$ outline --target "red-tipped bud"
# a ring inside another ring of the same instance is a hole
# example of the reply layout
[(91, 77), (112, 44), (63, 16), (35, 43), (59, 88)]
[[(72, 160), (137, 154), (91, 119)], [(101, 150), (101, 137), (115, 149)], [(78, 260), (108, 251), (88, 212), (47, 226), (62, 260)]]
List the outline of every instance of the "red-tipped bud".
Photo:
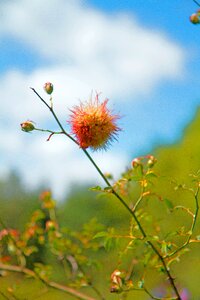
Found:
[(110, 292), (114, 293), (118, 293), (122, 292), (123, 289), (122, 289), (124, 282), (125, 276), (125, 272), (123, 271), (121, 271), (117, 269), (111, 274), (111, 287)]
[(44, 84), (44, 89), (46, 92), (46, 93), (50, 95), (51, 93), (52, 95), (53, 89), (53, 84), (49, 82), (48, 82)]
[(199, 12), (195, 13), (190, 16), (190, 22), (194, 24), (195, 24), (195, 25), (200, 23), (199, 14)]
[(32, 121), (28, 121), (24, 122), (20, 124), (21, 126), (22, 131), (29, 132), (33, 131), (35, 128), (35, 127)]
[(150, 155), (146, 158), (148, 158), (147, 165), (149, 168), (152, 168), (155, 164), (157, 161), (157, 159), (152, 155)]
[(137, 167), (142, 165), (141, 160), (140, 158), (137, 158), (133, 159), (131, 163), (132, 167), (133, 168), (137, 168)]
[(124, 277), (125, 277), (125, 273), (123, 271), (115, 270), (111, 275), (111, 282), (116, 285), (120, 287), (122, 286)]

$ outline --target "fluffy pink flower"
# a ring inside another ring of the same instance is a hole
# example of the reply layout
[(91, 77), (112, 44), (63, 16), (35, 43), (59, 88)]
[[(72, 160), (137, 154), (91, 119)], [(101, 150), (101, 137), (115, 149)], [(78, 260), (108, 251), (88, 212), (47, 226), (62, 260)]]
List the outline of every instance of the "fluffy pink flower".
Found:
[(116, 138), (117, 133), (120, 129), (116, 124), (116, 122), (120, 117), (111, 113), (107, 106), (107, 99), (100, 103), (98, 95), (96, 95), (95, 99), (84, 103), (80, 103), (80, 106), (75, 106), (71, 113), (69, 123), (71, 126), (72, 133), (76, 136), (77, 142), (79, 143), (80, 147), (85, 149), (90, 147), (94, 150), (102, 149), (107, 147), (112, 140)]

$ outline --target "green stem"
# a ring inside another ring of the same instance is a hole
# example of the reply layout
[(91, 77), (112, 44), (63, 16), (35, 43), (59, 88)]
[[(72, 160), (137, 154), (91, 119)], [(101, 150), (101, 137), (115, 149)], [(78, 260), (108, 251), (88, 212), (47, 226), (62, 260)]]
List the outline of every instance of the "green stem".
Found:
[(143, 198), (143, 196), (145, 189), (143, 185), (142, 188), (140, 195), (133, 208), (134, 213), (135, 212), (138, 206), (142, 200)]
[(53, 134), (63, 134), (63, 132), (61, 131), (58, 132), (50, 130), (37, 128), (35, 128), (33, 129), (41, 132), (45, 132)]
[(0, 292), (0, 294), (4, 299), (9, 300), (11, 299), (9, 298), (2, 292)]
[(194, 229), (197, 221), (199, 210), (198, 196), (199, 192), (199, 187), (198, 187), (195, 194), (194, 195), (196, 208), (195, 211), (192, 224), (189, 233), (190, 231), (190, 233), (187, 239), (184, 244), (177, 249), (173, 252), (165, 256), (166, 257), (168, 258), (174, 255), (179, 252), (179, 251), (183, 249), (188, 245), (193, 234)]
[(66, 132), (59, 120), (53, 109), (52, 104), (51, 102), (51, 106), (47, 104), (47, 103), (37, 92), (34, 88), (30, 87), (30, 88), (39, 98), (48, 108), (51, 112), (60, 128), (61, 128), (62, 133), (66, 135), (69, 138), (75, 143), (78, 145), (79, 145), (77, 141), (69, 134)]
[[(85, 149), (82, 149), (89, 159), (101, 176), (108, 186), (112, 189), (112, 193), (115, 195), (122, 204), (128, 211), (132, 216), (137, 224), (144, 238), (148, 237), (147, 236), (140, 222), (134, 212), (130, 208), (120, 195), (116, 192), (109, 182), (105, 176), (101, 171), (92, 158), (89, 154)], [(151, 241), (147, 241), (148, 244), (157, 255), (161, 261), (164, 268), (165, 272), (167, 275), (171, 285), (172, 286), (177, 297), (176, 299), (179, 300), (181, 300), (179, 293), (174, 282), (174, 280), (170, 273), (168, 268), (164, 259), (157, 249)]]
[(178, 299), (176, 298), (172, 297), (174, 298), (169, 297), (165, 298), (161, 297), (163, 298), (153, 296), (144, 286), (143, 289), (152, 299), (157, 300), (174, 300)]
[(81, 293), (82, 292), (76, 291), (76, 290), (72, 288), (55, 282), (49, 281), (45, 281), (40, 278), (33, 270), (14, 265), (8, 265), (1, 263), (0, 264), (0, 269), (18, 273), (22, 273), (29, 276), (30, 277), (41, 280), (46, 286), (51, 287), (58, 290), (65, 292), (77, 298), (77, 299), (88, 300), (95, 300), (97, 299), (92, 297)]
[(198, 187), (196, 192), (194, 196), (195, 197), (195, 201), (196, 209), (193, 222), (191, 228), (191, 233), (192, 231), (191, 236), (193, 232), (197, 221), (199, 209), (198, 197), (199, 191), (199, 187)]
[(146, 238), (146, 234), (141, 225), (138, 219), (135, 214), (127, 204), (121, 197), (114, 189), (106, 177), (102, 172), (90, 155), (87, 151), (86, 149), (82, 149), (85, 154), (93, 165), (102, 178), (105, 182), (112, 190), (112, 192), (118, 199), (126, 209), (132, 216), (136, 222), (144, 238), (145, 236)]
[[(108, 180), (97, 165), (86, 149), (82, 148), (81, 148), (84, 153), (93, 165), (104, 181), (107, 185), (111, 188), (112, 192), (125, 208), (131, 215), (134, 219), (139, 229), (143, 236), (143, 238), (147, 238), (147, 235), (136, 215), (133, 210), (132, 210), (118, 193), (117, 193)], [(177, 297), (176, 300), (181, 300), (181, 298), (174, 282), (174, 278), (171, 275), (163, 257), (162, 256), (152, 242), (147, 240), (147, 244), (151, 247), (154, 252), (159, 258), (162, 264), (166, 274), (173, 289)], [(38, 94), (34, 88), (31, 88), (33, 91), (40, 99), (49, 109), (54, 117), (62, 132), (75, 143), (79, 146), (79, 144), (71, 135), (66, 132), (58, 118), (52, 107), (48, 105), (44, 99)]]

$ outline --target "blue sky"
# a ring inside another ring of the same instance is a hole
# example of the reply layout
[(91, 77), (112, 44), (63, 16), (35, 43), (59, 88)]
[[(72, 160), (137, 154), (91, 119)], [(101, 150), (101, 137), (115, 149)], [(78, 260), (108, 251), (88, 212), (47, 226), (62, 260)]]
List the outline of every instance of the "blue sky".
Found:
[(75, 146), (59, 137), (46, 143), (46, 136), (39, 133), (25, 134), (19, 130), (19, 124), (27, 119), (34, 120), (39, 127), (56, 129), (56, 125), (47, 111), (31, 92), (28, 87), (33, 86), (46, 98), (42, 86), (47, 81), (53, 81), (55, 88), (54, 103), (61, 120), (65, 125), (71, 107), (81, 100), (87, 99), (92, 91), (102, 92), (102, 98), (108, 97), (110, 108), (123, 116), (120, 121), (120, 125), (123, 129), (119, 136), (119, 140), (105, 153), (93, 154), (105, 173), (110, 171), (118, 175), (122, 172), (134, 157), (151, 152), (158, 145), (173, 143), (180, 139), (184, 128), (193, 118), (199, 103), (199, 85), (200, 51), (199, 40), (200, 26), (194, 26), (189, 21), (189, 16), (199, 8), (193, 1), (185, 0), (162, 1), (152, 0), (143, 1), (137, 0), (126, 1), (74, 0), (66, 1), (62, 0), (40, 1), (18, 0), (14, 2), (6, 1), (0, 3), (1, 13), (0, 44), (0, 91), (1, 95), (0, 130), (1, 176), (5, 176), (13, 168), (20, 174), (27, 185), (33, 187), (42, 183), (51, 188), (59, 198), (77, 180), (81, 183), (90, 181), (97, 177), (92, 167), (80, 151)]

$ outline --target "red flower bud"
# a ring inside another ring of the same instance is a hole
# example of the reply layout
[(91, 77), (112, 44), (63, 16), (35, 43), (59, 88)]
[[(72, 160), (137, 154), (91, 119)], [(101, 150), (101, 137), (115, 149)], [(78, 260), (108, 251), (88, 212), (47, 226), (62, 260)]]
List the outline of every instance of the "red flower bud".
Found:
[(147, 164), (148, 167), (151, 168), (154, 166), (157, 161), (157, 159), (152, 155), (147, 156), (148, 159)]
[(29, 132), (34, 130), (35, 129), (34, 125), (32, 121), (28, 121), (24, 122), (20, 124), (21, 126), (22, 131)]
[(48, 82), (44, 84), (44, 90), (45, 90), (47, 94), (52, 94), (53, 90), (53, 84), (49, 82)]
[(132, 167), (133, 168), (137, 168), (137, 167), (142, 165), (141, 159), (140, 158), (137, 158), (133, 159), (131, 163)]
[(195, 25), (200, 23), (199, 14), (200, 13), (195, 13), (191, 15), (190, 18), (190, 22), (194, 24), (195, 24)]

